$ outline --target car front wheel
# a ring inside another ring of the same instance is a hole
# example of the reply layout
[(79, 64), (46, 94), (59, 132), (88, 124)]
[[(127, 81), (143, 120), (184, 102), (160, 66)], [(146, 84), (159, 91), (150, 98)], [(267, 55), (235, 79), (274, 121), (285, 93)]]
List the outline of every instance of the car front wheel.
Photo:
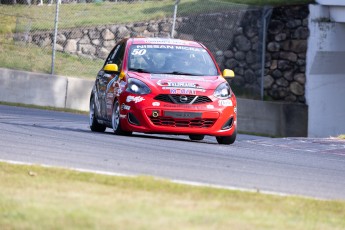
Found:
[(90, 100), (89, 117), (89, 123), (91, 131), (98, 132), (104, 132), (106, 128), (106, 126), (98, 123), (96, 115), (95, 106), (95, 104), (94, 97), (92, 96)]
[(113, 108), (112, 117), (112, 127), (115, 134), (120, 135), (130, 135), (133, 133), (131, 132), (123, 131), (121, 127), (120, 118), (120, 106), (118, 101), (117, 100), (114, 104)]
[(217, 136), (216, 138), (218, 143), (220, 144), (229, 145), (234, 143), (236, 139), (237, 131), (235, 130), (232, 135), (228, 136)]

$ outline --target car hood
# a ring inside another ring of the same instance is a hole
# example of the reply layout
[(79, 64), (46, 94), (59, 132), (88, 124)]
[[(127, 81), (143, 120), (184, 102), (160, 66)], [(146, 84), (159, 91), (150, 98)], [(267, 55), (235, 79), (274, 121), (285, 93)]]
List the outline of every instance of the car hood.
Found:
[(131, 72), (127, 74), (130, 77), (138, 78), (143, 80), (151, 85), (158, 87), (162, 87), (164, 89), (173, 88), (180, 89), (178, 88), (185, 89), (194, 89), (198, 91), (214, 90), (222, 83), (227, 81), (221, 76), (194, 76), (184, 75), (162, 74), (155, 74), (143, 73)]

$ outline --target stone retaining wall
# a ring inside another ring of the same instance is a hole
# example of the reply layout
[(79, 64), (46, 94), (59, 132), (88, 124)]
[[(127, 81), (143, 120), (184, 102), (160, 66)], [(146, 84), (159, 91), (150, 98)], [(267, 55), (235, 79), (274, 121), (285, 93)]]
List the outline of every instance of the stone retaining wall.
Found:
[(268, 99), (277, 100), (281, 100), (293, 102), (305, 103), (306, 63), (307, 40), (309, 36), (308, 21), (309, 10), (307, 6), (299, 6), (295, 7), (288, 7), (274, 8), (267, 34), (266, 65), (265, 79), (264, 80), (265, 95)]
[[(141, 22), (123, 25), (113, 25), (67, 29), (58, 30), (56, 49), (58, 51), (74, 54), (92, 59), (97, 58), (105, 59), (111, 50), (117, 42), (126, 37), (134, 36), (157, 37), (170, 37), (172, 21), (172, 19), (163, 19), (159, 20), (146, 22)], [(15, 40), (20, 40), (35, 44), (41, 47), (51, 47), (53, 39), (53, 33), (45, 31), (37, 31), (26, 35), (20, 34), (16, 35)]]

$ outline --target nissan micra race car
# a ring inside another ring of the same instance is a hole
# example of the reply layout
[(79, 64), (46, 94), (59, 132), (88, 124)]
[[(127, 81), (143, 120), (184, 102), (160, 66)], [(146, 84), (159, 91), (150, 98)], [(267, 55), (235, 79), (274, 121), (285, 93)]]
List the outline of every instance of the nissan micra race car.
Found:
[(90, 98), (90, 130), (97, 132), (104, 132), (107, 127), (112, 128), (115, 134), (122, 135), (130, 135), (134, 132), (165, 134), (176, 134), (189, 135), (190, 140), (202, 140), (206, 134), (215, 136), (219, 144), (233, 144), (236, 138), (237, 122), (237, 109), (236, 98), (225, 78), (234, 76), (233, 70), (225, 69), (222, 73), (209, 50), (203, 45), (197, 42), (174, 39), (154, 38), (129, 38), (121, 41), (112, 49), (102, 68), (98, 73)]

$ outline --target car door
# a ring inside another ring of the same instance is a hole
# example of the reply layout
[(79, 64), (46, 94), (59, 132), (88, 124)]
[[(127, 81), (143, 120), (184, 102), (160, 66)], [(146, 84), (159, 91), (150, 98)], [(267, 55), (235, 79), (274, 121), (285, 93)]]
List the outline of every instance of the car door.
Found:
[(126, 47), (126, 43), (124, 42), (118, 45), (120, 45), (120, 46), (117, 53), (112, 61), (112, 63), (117, 64), (119, 72), (115, 74), (110, 78), (106, 88), (105, 101), (106, 114), (107, 120), (111, 121), (112, 115), (113, 106), (115, 98), (122, 92), (120, 89), (120, 82), (119, 76), (122, 70), (125, 51)]
[[(104, 70), (105, 65), (110, 64), (119, 64), (117, 60), (117, 56), (119, 56), (119, 51), (121, 50), (122, 44), (117, 44), (110, 53), (107, 58), (102, 68), (98, 73), (96, 80), (97, 93), (100, 109), (99, 107), (100, 111), (101, 118), (107, 120), (107, 104), (106, 102), (107, 98), (107, 94), (109, 90), (111, 85), (114, 81), (113, 79), (117, 77), (119, 73), (109, 73), (105, 71)], [(119, 68), (120, 70), (120, 65)]]

